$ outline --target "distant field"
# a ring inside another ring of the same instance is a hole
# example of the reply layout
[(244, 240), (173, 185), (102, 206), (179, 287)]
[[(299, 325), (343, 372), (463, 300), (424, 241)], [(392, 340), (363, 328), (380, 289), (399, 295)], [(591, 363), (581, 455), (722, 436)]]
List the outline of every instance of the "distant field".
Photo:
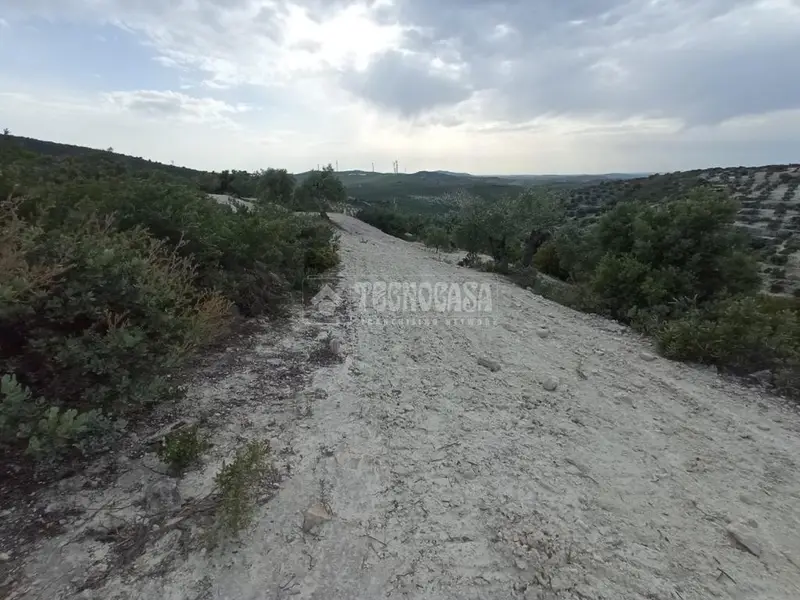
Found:
[[(624, 177), (624, 175), (539, 175), (485, 176), (439, 171), (422, 171), (410, 174), (379, 173), (355, 170), (337, 172), (347, 190), (352, 202), (356, 207), (374, 205), (394, 205), (403, 210), (424, 213), (442, 212), (452, 208), (454, 196), (461, 192), (487, 199), (498, 198), (508, 194), (516, 194), (526, 187), (542, 185), (570, 187), (581, 184), (592, 183)], [(295, 175), (300, 182), (308, 176), (307, 172)]]

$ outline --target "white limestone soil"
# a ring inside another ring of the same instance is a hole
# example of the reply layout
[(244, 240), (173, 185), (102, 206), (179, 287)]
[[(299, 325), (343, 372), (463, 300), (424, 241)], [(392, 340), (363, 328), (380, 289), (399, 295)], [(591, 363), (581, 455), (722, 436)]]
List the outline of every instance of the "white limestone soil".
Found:
[[(338, 290), (347, 304), (338, 321), (316, 326), (301, 321), (275, 348), (290, 347), (304, 329), (340, 338), (342, 362), (314, 369), (300, 394), (309, 409), (302, 415), (276, 413), (273, 404), (255, 401), (220, 418), (222, 436), (205, 468), (180, 482), (184, 499), (208, 493), (214, 473), (236, 439), (266, 435), (289, 470), (272, 499), (258, 506), (255, 523), (238, 542), (208, 551), (193, 547), (165, 562), (177, 549), (156, 544), (130, 566), (110, 572), (100, 585), (75, 593), (69, 577), (105, 556), (101, 542), (51, 540), (28, 558), (26, 598), (282, 599), (348, 600), (407, 599), (453, 600), (482, 599), (800, 599), (800, 418), (789, 404), (707, 370), (657, 358), (647, 342), (620, 325), (557, 305), (495, 276), (452, 265), (415, 245), (388, 236), (348, 216), (331, 215), (341, 226), (343, 266)], [(379, 324), (375, 311), (362, 311), (346, 290), (360, 281), (483, 283), (491, 285), (493, 323)], [(317, 502), (330, 509), (330, 519), (307, 532), (302, 528), (305, 511)], [(248, 377), (235, 373), (218, 385), (229, 393)], [(247, 361), (249, 369), (267, 359), (256, 348)], [(207, 390), (192, 390), (201, 399), (213, 394)]]

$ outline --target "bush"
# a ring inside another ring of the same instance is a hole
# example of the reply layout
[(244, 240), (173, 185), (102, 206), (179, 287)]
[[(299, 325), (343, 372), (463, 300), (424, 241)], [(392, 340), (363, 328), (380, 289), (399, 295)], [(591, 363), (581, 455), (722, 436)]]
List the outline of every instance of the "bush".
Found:
[(270, 447), (267, 441), (253, 441), (238, 449), (232, 462), (222, 466), (214, 481), (219, 497), (217, 508), (217, 533), (218, 538), (237, 534), (250, 524), (258, 495), (270, 477), (275, 477), (275, 472), (270, 460)]
[(685, 199), (652, 206), (622, 204), (603, 217), (596, 228), (595, 237), (601, 258), (591, 279), (591, 286), (609, 313), (618, 318), (630, 319), (632, 310), (661, 310), (665, 317), (671, 312), (667, 303), (679, 298), (694, 298), (696, 303), (702, 304), (729, 295), (755, 292), (760, 284), (756, 261), (748, 253), (748, 240), (734, 228), (736, 205), (722, 194), (705, 190), (696, 190)]
[[(296, 290), (308, 289), (309, 279), (338, 263), (338, 240), (332, 227), (317, 217), (293, 215), (284, 208), (266, 207), (236, 212), (154, 168), (131, 175), (123, 165), (103, 162), (94, 154), (62, 160), (26, 152), (0, 142), (0, 188), (8, 193), (0, 204), (0, 375), (5, 376), (0, 393), (0, 449), (13, 453), (26, 452), (37, 456), (87, 448), (83, 438), (109, 426), (111, 417), (141, 414), (149, 405), (177, 396), (179, 389), (167, 378), (196, 351), (225, 334), (233, 316), (232, 302), (247, 316), (278, 311)], [(256, 177), (240, 171), (208, 176), (229, 188), (234, 179), (245, 187), (256, 184)]]
[(334, 168), (330, 164), (320, 170), (314, 170), (309, 173), (299, 186), (295, 187), (293, 201), (295, 210), (315, 211), (324, 212), (343, 204), (347, 201), (347, 192), (340, 179), (336, 176)]
[(211, 342), (224, 331), (230, 317), (229, 303), (216, 292), (204, 292), (194, 287), (195, 272), (194, 265), (139, 228), (121, 232), (113, 230), (109, 219), (88, 216), (73, 220), (71, 228), (47, 230), (36, 221), (20, 218), (14, 205), (6, 201), (0, 208), (0, 338), (4, 341), (0, 352), (0, 372), (18, 375), (20, 382), (46, 403), (57, 408), (119, 413), (165, 398), (173, 393), (164, 376), (197, 348)]
[(423, 239), (426, 246), (434, 248), (438, 251), (442, 249), (449, 249), (450, 243), (450, 238), (447, 232), (443, 227), (437, 226), (429, 226), (423, 233)]
[(534, 289), (539, 279), (539, 274), (536, 268), (530, 267), (521, 267), (510, 273), (511, 280), (521, 287)]
[(356, 214), (356, 218), (379, 229), (385, 233), (401, 239), (405, 239), (405, 234), (410, 232), (409, 218), (393, 210), (374, 207), (362, 209)]
[(180, 475), (188, 468), (199, 461), (202, 455), (210, 446), (206, 437), (200, 433), (199, 425), (192, 425), (169, 433), (162, 441), (157, 453), (160, 459), (166, 463), (174, 474)]
[(534, 256), (533, 261), (533, 265), (540, 271), (548, 275), (564, 280), (568, 278), (569, 273), (562, 267), (555, 241), (551, 239), (544, 243), (538, 250)]
[(27, 200), (21, 210), (32, 215), (46, 212), (44, 226), (48, 228), (72, 227), (88, 215), (113, 215), (110, 225), (119, 230), (145, 228), (150, 234), (166, 243), (181, 257), (191, 258), (196, 267), (194, 285), (218, 290), (237, 305), (243, 315), (252, 316), (275, 311), (286, 302), (292, 289), (298, 289), (306, 277), (328, 268), (337, 262), (333, 230), (316, 226), (316, 217), (300, 216), (267, 207), (253, 211), (242, 210), (238, 212), (182, 185), (135, 180), (103, 180), (98, 182), (83, 181), (59, 187), (49, 186)]
[(532, 291), (546, 298), (568, 307), (585, 312), (598, 312), (599, 308), (597, 300), (586, 286), (571, 284), (552, 278), (545, 276), (539, 276), (531, 285)]
[(657, 337), (660, 350), (666, 357), (712, 364), (726, 367), (738, 373), (750, 373), (765, 369), (778, 369), (800, 358), (800, 320), (798, 311), (779, 307), (756, 297), (739, 297), (726, 299), (705, 310), (694, 310), (682, 318), (666, 324)]
[(85, 439), (89, 434), (106, 428), (108, 424), (97, 409), (79, 413), (76, 409), (63, 410), (56, 406), (47, 406), (42, 399), (32, 399), (30, 390), (22, 386), (13, 375), (4, 375), (0, 381), (0, 444), (5, 446), (24, 445), (26, 454), (38, 459), (54, 456), (71, 448), (82, 449)]
[(270, 168), (260, 174), (257, 185), (257, 191), (258, 199), (262, 204), (273, 203), (288, 207), (292, 205), (296, 184), (295, 177), (284, 169), (274, 169)]

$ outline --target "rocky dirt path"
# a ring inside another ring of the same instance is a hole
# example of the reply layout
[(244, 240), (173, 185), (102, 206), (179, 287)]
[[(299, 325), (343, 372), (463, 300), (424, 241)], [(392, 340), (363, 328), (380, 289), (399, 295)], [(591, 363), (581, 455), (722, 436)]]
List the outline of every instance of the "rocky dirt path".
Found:
[[(208, 552), (193, 548), (164, 568), (147, 570), (162, 550), (152, 548), (137, 567), (77, 596), (82, 598), (247, 599), (574, 599), (678, 599), (736, 598), (793, 599), (800, 597), (800, 416), (780, 401), (705, 371), (655, 357), (645, 342), (619, 325), (564, 308), (493, 276), (454, 266), (417, 247), (389, 237), (353, 218), (333, 216), (342, 227), (343, 272), (338, 292), (346, 298), (339, 319), (320, 325), (340, 337), (343, 361), (318, 370), (299, 395), (307, 409), (302, 419), (287, 420), (273, 436), (291, 471), (273, 499), (259, 509), (257, 524), (235, 545)], [(483, 283), (491, 285), (491, 322), (480, 324), (441, 321), (435, 324), (378, 322), (385, 315), (345, 294), (350, 285), (366, 281)], [(255, 424), (266, 423), (269, 407), (251, 408)], [(303, 513), (316, 503), (326, 508), (315, 522)]]

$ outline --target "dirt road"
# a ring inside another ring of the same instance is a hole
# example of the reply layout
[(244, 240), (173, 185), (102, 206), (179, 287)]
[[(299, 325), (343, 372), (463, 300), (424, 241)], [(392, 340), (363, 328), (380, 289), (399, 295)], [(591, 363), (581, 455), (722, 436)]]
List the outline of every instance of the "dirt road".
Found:
[[(290, 598), (327, 600), (426, 599), (689, 599), (726, 598), (796, 599), (800, 595), (800, 417), (781, 402), (712, 373), (653, 356), (647, 344), (621, 326), (564, 308), (493, 276), (448, 264), (431, 252), (385, 235), (353, 218), (336, 215), (342, 232), (343, 267), (339, 295), (359, 282), (440, 282), (466, 289), (469, 282), (491, 286), (491, 309), (485, 322), (383, 323), (386, 314), (349, 297), (334, 320), (315, 313), (303, 326), (339, 336), (342, 362), (318, 369), (303, 393), (309, 404), (303, 419), (286, 417), (277, 430), (268, 405), (247, 408), (251, 427), (272, 422), (273, 445), (282, 448), (291, 472), (274, 498), (259, 510), (256, 526), (234, 547), (208, 552), (190, 549), (188, 555), (149, 573), (148, 567), (161, 550), (152, 548), (133, 571), (110, 577), (102, 586), (82, 592), (81, 598), (248, 599)], [(331, 519), (305, 533), (302, 514), (317, 501), (330, 509)], [(208, 476), (198, 475), (184, 486), (207, 487)], [(255, 349), (248, 365), (264, 360)], [(31, 561), (29, 572), (43, 566)]]

